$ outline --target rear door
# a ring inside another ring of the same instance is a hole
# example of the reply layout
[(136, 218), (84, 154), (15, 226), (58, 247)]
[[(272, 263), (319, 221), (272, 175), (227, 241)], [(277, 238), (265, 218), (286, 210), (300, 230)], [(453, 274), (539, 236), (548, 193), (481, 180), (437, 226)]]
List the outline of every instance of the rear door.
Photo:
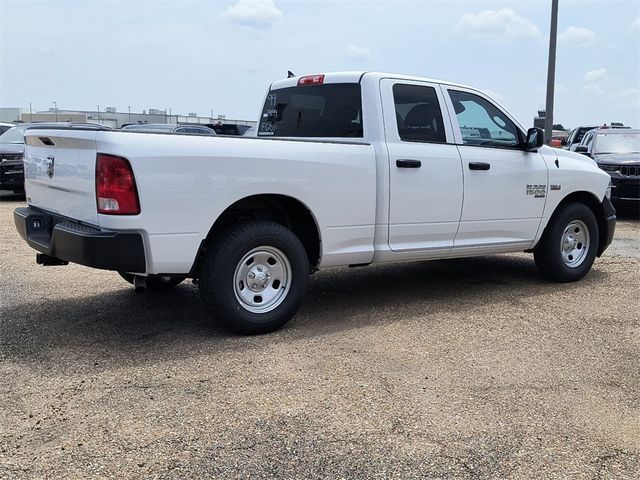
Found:
[(524, 140), (524, 134), (514, 121), (488, 98), (475, 91), (456, 87), (447, 87), (447, 100), (450, 111), (456, 113), (452, 117), (464, 174), (464, 203), (459, 229), (455, 239), (455, 247), (483, 247), (497, 245), (527, 246), (535, 239), (544, 209), (547, 190), (547, 166), (539, 151), (527, 152), (521, 146)]
[(28, 129), (25, 134), (25, 185), (27, 201), (29, 205), (98, 226), (98, 221), (95, 194), (96, 130), (62, 129)]
[(446, 113), (441, 109), (444, 104), (440, 85), (423, 82), (385, 79), (380, 82), (384, 110), (385, 135), (389, 158), (390, 197), (389, 218), (389, 245), (392, 251), (406, 251), (451, 248), (459, 224), (463, 198), (463, 180), (460, 156), (455, 144), (451, 124)]

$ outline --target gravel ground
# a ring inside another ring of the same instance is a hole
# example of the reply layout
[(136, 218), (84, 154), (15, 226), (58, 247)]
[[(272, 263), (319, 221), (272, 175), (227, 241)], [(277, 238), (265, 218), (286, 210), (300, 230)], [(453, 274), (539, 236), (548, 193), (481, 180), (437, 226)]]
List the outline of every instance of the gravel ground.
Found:
[(286, 328), (273, 334), (251, 338), (228, 335), (206, 316), (194, 286), (186, 283), (167, 294), (138, 296), (115, 274), (78, 266), (42, 267), (35, 265), (34, 255), (13, 229), (12, 210), (21, 203), (15, 199), (0, 200), (0, 377), (0, 478), (514, 478), (638, 479), (640, 468), (640, 223), (636, 209), (619, 221), (614, 243), (582, 282), (564, 285), (549, 283), (538, 275), (531, 256), (524, 254), (326, 271), (313, 276), (303, 309)]

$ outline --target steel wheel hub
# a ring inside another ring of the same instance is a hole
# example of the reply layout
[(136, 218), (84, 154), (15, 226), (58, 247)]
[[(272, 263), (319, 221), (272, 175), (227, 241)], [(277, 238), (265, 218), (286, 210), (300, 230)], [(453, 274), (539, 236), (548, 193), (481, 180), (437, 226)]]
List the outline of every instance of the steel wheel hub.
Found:
[(568, 266), (574, 268), (582, 264), (588, 253), (590, 240), (590, 233), (585, 223), (580, 220), (573, 220), (568, 224), (563, 233), (560, 246), (563, 262)]
[(262, 246), (253, 249), (243, 256), (237, 265), (234, 276), (234, 293), (241, 306), (252, 313), (264, 313), (274, 310), (286, 297), (290, 289), (291, 277), (291, 266), (285, 254), (277, 248), (269, 246)]
[(246, 283), (252, 291), (256, 292), (260, 292), (264, 290), (267, 286), (269, 282), (271, 275), (269, 268), (264, 265), (260, 264), (255, 266), (250, 269), (247, 275)]

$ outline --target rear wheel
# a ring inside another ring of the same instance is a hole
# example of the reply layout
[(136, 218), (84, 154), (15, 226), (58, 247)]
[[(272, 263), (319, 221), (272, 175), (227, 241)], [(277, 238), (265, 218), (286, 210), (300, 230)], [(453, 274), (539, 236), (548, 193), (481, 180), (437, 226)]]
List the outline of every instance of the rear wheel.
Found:
[(534, 259), (539, 270), (549, 278), (561, 282), (569, 282), (579, 280), (587, 274), (595, 259), (599, 242), (599, 232), (597, 223), (594, 213), (586, 205), (578, 203), (569, 203), (561, 207), (551, 219), (539, 243), (534, 251)]
[[(146, 281), (146, 285), (148, 290), (160, 290), (176, 286), (185, 280), (186, 277), (182, 276), (149, 276)], [(118, 272), (121, 277), (129, 283), (132, 284), (134, 283), (134, 276), (135, 275), (123, 272)]]
[(231, 227), (207, 244), (200, 268), (199, 286), (201, 297), (210, 314), (229, 329), (241, 334), (260, 334), (276, 330), (289, 321), (297, 311), (302, 301), (306, 288), (309, 272), (309, 264), (306, 252), (298, 237), (282, 225), (268, 221), (247, 221)]

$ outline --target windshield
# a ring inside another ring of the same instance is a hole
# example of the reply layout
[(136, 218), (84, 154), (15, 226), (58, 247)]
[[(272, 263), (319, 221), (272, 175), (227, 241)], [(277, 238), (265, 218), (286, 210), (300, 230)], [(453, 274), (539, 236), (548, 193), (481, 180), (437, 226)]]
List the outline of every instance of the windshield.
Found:
[(623, 154), (630, 153), (640, 153), (640, 132), (630, 132), (626, 133), (598, 133), (596, 137), (595, 152), (600, 154), (611, 153)]
[(24, 144), (24, 132), (27, 128), (27, 126), (21, 126), (19, 127), (13, 127), (8, 130), (1, 135), (0, 136), (0, 143), (9, 143)]
[(359, 83), (338, 83), (333, 84), (309, 85), (272, 90), (267, 96), (258, 128), (258, 136), (303, 137), (363, 137), (361, 91)]

